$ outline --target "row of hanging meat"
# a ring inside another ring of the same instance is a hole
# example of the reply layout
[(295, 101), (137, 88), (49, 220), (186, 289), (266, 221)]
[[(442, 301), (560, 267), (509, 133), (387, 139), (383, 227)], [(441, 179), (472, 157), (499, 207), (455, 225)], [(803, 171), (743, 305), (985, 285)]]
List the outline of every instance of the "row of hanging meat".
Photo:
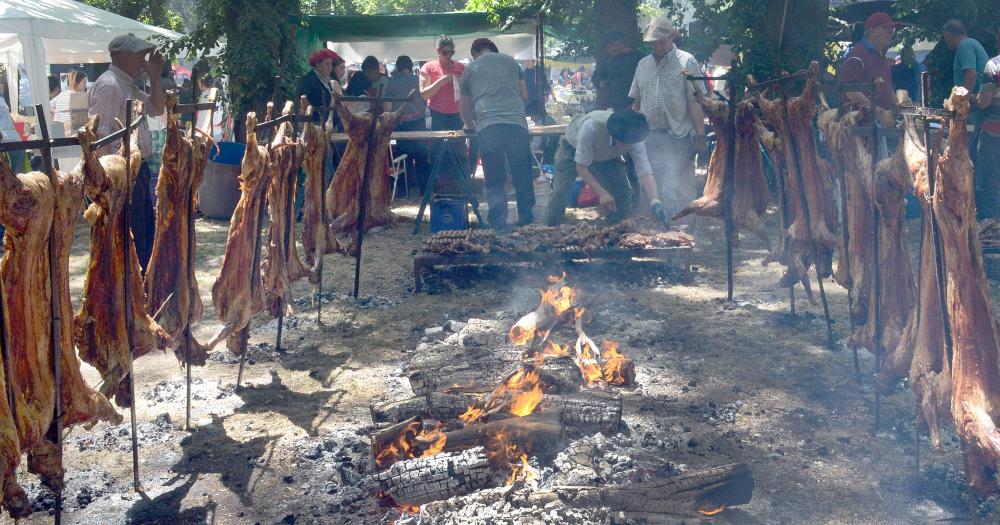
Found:
[[(876, 388), (888, 393), (905, 377), (917, 398), (917, 424), (930, 432), (932, 445), (939, 445), (939, 427), (951, 418), (962, 442), (968, 484), (979, 493), (996, 492), (1000, 453), (1000, 336), (993, 314), (976, 224), (973, 179), (966, 126), (970, 103), (967, 91), (956, 87), (945, 106), (954, 112), (946, 127), (949, 131), (947, 145), (935, 148), (936, 179), (930, 186), (922, 125), (915, 117), (903, 117), (901, 142), (892, 155), (879, 161), (873, 178), (870, 153), (879, 147), (857, 130), (870, 128), (874, 117), (882, 128), (896, 128), (895, 116), (883, 111), (826, 109), (818, 105), (815, 68), (799, 96), (782, 100), (758, 94), (739, 103), (736, 112), (735, 176), (732, 203), (734, 228), (758, 235), (771, 249), (766, 262), (780, 262), (786, 269), (780, 285), (802, 284), (811, 298), (808, 271), (813, 266), (824, 279), (831, 276), (849, 291), (851, 330), (849, 347), (874, 349), (879, 342), (887, 355), (875, 378)], [(676, 216), (691, 214), (724, 218), (723, 195), (728, 164), (728, 106), (720, 100), (700, 98), (719, 141), (710, 160), (705, 194)], [(771, 246), (762, 219), (770, 196), (762, 168), (761, 145), (775, 158), (782, 229), (775, 246)], [(905, 195), (913, 193), (922, 208), (920, 254), (915, 282), (906, 242)], [(943, 292), (939, 289), (935, 242), (940, 245)], [(830, 155), (821, 159), (814, 119)], [(841, 183), (843, 220), (838, 219), (835, 187)], [(902, 93), (899, 106), (913, 105)], [(833, 252), (839, 252), (834, 272)]]
[[(83, 159), (72, 172), (56, 172), (54, 187), (45, 173), (16, 174), (0, 154), (0, 223), (6, 227), (0, 292), (0, 338), (4, 359), (0, 366), (0, 443), (0, 501), (14, 518), (30, 514), (30, 505), (14, 474), (25, 453), (29, 470), (54, 492), (61, 491), (64, 471), (53, 431), (56, 389), (51, 334), (53, 319), (49, 273), (49, 237), (55, 232), (55, 281), (58, 317), (62, 427), (122, 421), (109, 399), (126, 408), (132, 404), (128, 361), (159, 349), (173, 349), (180, 361), (203, 366), (209, 349), (224, 338), (233, 352), (241, 352), (251, 317), (265, 309), (274, 317), (291, 303), (289, 284), (304, 277), (315, 278), (321, 270), (323, 255), (343, 248), (335, 235), (352, 231), (357, 221), (357, 194), (370, 119), (338, 108), (351, 136), (347, 150), (329, 189), (323, 190), (323, 156), (329, 140), (321, 127), (307, 123), (298, 137), (289, 121), (277, 127), (267, 148), (257, 143), (255, 114), (247, 117), (247, 148), (240, 177), (241, 197), (233, 215), (223, 263), (211, 293), (216, 313), (224, 326), (217, 336), (205, 346), (191, 337), (191, 326), (202, 318), (203, 309), (194, 268), (196, 242), (193, 219), (212, 141), (201, 133), (184, 133), (177, 115), (169, 115), (157, 191), (156, 233), (152, 256), (143, 278), (133, 243), (125, 241), (125, 204), (141, 164), (134, 136), (129, 175), (121, 154), (99, 157), (90, 149), (99, 123), (95, 117), (79, 135)], [(69, 260), (76, 223), (82, 215), (90, 225), (90, 256), (80, 309), (74, 314), (69, 287)], [(373, 227), (390, 221), (385, 165), (374, 164), (367, 225)], [(302, 237), (305, 263), (299, 258), (294, 239), (294, 197), (300, 166), (306, 171)], [(400, 118), (398, 113), (379, 116), (376, 153), (386, 156), (389, 136)], [(260, 258), (259, 272), (252, 271), (257, 233), (263, 224), (262, 202), (271, 220)], [(95, 367), (102, 377), (97, 389), (91, 388), (81, 375), (80, 359)], [(125, 275), (129, 275), (129, 295), (126, 299)], [(324, 199), (329, 218), (323, 218)], [(168, 107), (176, 102), (171, 94)]]

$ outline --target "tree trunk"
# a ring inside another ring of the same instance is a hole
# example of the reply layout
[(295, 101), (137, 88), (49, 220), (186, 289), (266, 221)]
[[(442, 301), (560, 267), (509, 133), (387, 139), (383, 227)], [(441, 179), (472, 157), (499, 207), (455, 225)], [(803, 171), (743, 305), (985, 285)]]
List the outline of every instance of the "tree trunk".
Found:
[(594, 15), (593, 19), (599, 23), (591, 40), (593, 53), (600, 61), (603, 50), (601, 45), (604, 35), (608, 32), (615, 30), (620, 31), (625, 34), (625, 41), (630, 47), (634, 48), (639, 44), (640, 38), (638, 19), (639, 0), (594, 0)]

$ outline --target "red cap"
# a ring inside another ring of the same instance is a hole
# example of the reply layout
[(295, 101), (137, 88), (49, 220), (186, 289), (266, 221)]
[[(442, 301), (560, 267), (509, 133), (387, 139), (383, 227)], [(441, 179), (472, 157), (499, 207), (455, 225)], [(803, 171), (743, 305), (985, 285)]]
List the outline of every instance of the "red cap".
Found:
[(894, 22), (888, 14), (884, 12), (875, 12), (868, 17), (865, 23), (865, 29), (868, 30), (887, 25), (897, 28), (901, 26), (902, 24), (898, 22)]
[(332, 59), (336, 63), (340, 59), (339, 55), (335, 52), (329, 49), (324, 48), (313, 53), (309, 58), (309, 62), (310, 66), (314, 67), (326, 59)]

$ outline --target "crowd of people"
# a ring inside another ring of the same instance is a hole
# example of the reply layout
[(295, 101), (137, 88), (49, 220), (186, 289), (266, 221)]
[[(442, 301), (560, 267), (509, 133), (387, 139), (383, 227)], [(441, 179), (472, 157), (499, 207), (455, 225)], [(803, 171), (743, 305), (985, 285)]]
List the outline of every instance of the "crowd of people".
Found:
[[(1000, 218), (1000, 98), (997, 94), (1000, 71), (1000, 55), (990, 58), (982, 44), (969, 36), (963, 23), (957, 19), (950, 19), (943, 25), (941, 43), (955, 55), (950, 69), (953, 77), (944, 80), (946, 86), (963, 86), (971, 94), (972, 106), (968, 122), (973, 131), (970, 143), (970, 155), (974, 162), (977, 216), (981, 219)], [(875, 96), (874, 105), (894, 112), (897, 108), (896, 90), (905, 90), (913, 103), (919, 104), (923, 95), (920, 80), (921, 73), (930, 69), (917, 61), (910, 43), (903, 45), (896, 64), (886, 56), (901, 25), (884, 12), (875, 12), (867, 18), (861, 37), (846, 55), (838, 73), (838, 82), (869, 82), (877, 78), (884, 79), (885, 85)], [(847, 93), (841, 104), (848, 109), (871, 106), (872, 101), (863, 93)], [(998, 49), (1000, 49), (1000, 34), (998, 34)], [(933, 60), (930, 54), (925, 62)]]
[[(555, 124), (544, 108), (553, 88), (533, 59), (519, 63), (486, 37), (475, 40), (469, 50), (470, 62), (458, 61), (454, 39), (441, 35), (435, 42), (435, 59), (420, 63), (402, 54), (390, 64), (373, 56), (365, 57), (357, 71), (348, 71), (348, 63), (334, 51), (323, 48), (309, 56), (309, 71), (298, 82), (298, 94), (306, 97), (314, 109), (313, 121), (320, 122), (329, 115), (331, 125), (343, 132), (343, 125), (332, 107), (336, 96), (406, 98), (410, 101), (381, 103), (378, 111), (395, 111), (406, 105), (398, 131), (468, 131), (470, 142), (402, 140), (396, 146), (396, 154), (405, 154), (413, 161), (414, 189), (423, 194), (438, 148), (453, 148), (462, 165), (444, 175), (468, 177), (481, 159), (489, 208), (489, 226), (499, 229), (532, 223), (535, 200), (529, 121), (538, 125)], [(595, 110), (574, 116), (564, 136), (549, 141), (546, 158), (554, 167), (551, 199), (543, 221), (552, 226), (562, 221), (579, 178), (589, 186), (612, 223), (640, 207), (666, 219), (696, 197), (694, 156), (707, 150), (705, 118), (694, 92), (721, 88), (687, 80), (704, 72), (694, 56), (677, 47), (680, 35), (670, 18), (662, 15), (649, 24), (642, 35), (649, 54), (631, 48), (624, 34), (610, 31), (602, 41), (604, 56), (591, 76), (585, 66), (560, 72), (559, 82), (572, 87), (593, 87), (597, 94)], [(123, 119), (125, 99), (143, 100), (144, 111), (152, 117), (163, 113), (168, 66), (152, 44), (125, 34), (109, 45), (112, 61), (108, 70), (90, 83), (83, 71), (69, 71), (65, 91), (59, 77), (50, 77), (50, 111), (55, 122), (73, 123), (73, 98), (86, 93), (88, 114), (101, 116), (100, 135), (112, 133)], [(1000, 56), (990, 59), (982, 45), (968, 35), (961, 21), (949, 20), (942, 30), (942, 43), (954, 52), (952, 85), (962, 85), (974, 95), (972, 156), (976, 166), (977, 207), (980, 217), (1000, 217), (1000, 96), (996, 96)], [(907, 43), (894, 62), (886, 57), (900, 25), (882, 12), (872, 14), (837, 68), (837, 82), (867, 82), (882, 77), (886, 85), (871, 102), (864, 93), (847, 93), (841, 103), (847, 108), (875, 105), (890, 110), (896, 109), (895, 89), (905, 90), (915, 103), (921, 99), (920, 73), (927, 70)], [(133, 217), (140, 260), (145, 264), (151, 247), (153, 222), (149, 164), (152, 147), (148, 125), (140, 130), (139, 148), (144, 159), (134, 195)], [(0, 108), (0, 130), (6, 139), (16, 135), (8, 108)], [(518, 218), (508, 224), (507, 178), (515, 189)], [(348, 103), (353, 112), (369, 111), (368, 101)], [(333, 177), (336, 155), (329, 155), (327, 178)], [(145, 76), (149, 93), (136, 88), (138, 78)], [(439, 190), (455, 189), (444, 176)], [(198, 86), (207, 91), (212, 79), (203, 78)]]

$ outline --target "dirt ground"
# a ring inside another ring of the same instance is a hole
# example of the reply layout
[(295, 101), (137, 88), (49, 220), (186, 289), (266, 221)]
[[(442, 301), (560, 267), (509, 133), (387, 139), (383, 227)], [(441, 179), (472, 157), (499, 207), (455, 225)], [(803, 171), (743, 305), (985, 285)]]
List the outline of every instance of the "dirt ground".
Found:
[[(781, 268), (761, 266), (766, 250), (756, 240), (745, 239), (735, 255), (735, 304), (725, 304), (724, 239), (718, 221), (701, 220), (696, 229), (695, 278), (685, 285), (676, 281), (676, 271), (654, 263), (576, 264), (439, 270), (427, 279), (424, 293), (413, 295), (411, 255), (426, 235), (411, 236), (407, 221), (367, 236), (360, 301), (347, 296), (353, 277), (353, 259), (329, 255), (321, 325), (317, 323), (308, 282), (295, 285), (296, 314), (288, 320), (283, 354), (273, 352), (276, 321), (257, 318), (242, 391), (233, 391), (239, 362), (220, 347), (205, 367), (193, 369), (192, 431), (184, 431), (184, 370), (172, 354), (154, 354), (135, 362), (142, 493), (133, 492), (128, 423), (73, 429), (66, 439), (67, 482), (65, 524), (165, 523), (170, 524), (379, 523), (380, 515), (352, 521), (324, 502), (325, 491), (310, 474), (313, 462), (303, 460), (302, 448), (365, 433), (371, 401), (407, 396), (408, 386), (398, 373), (403, 357), (419, 343), (425, 328), (470, 318), (513, 320), (535, 307), (546, 275), (566, 270), (569, 282), (594, 301), (595, 321), (590, 335), (618, 339), (637, 365), (639, 388), (625, 393), (626, 433), (659, 441), (664, 458), (691, 469), (738, 461), (749, 463), (757, 482), (752, 503), (721, 518), (728, 523), (925, 523), (968, 518), (958, 440), (946, 432), (942, 451), (932, 451), (923, 435), (917, 472), (913, 397), (904, 389), (882, 401), (882, 428), (873, 432), (873, 394), (870, 386), (855, 383), (850, 352), (828, 350), (821, 308), (807, 304), (799, 288), (796, 317), (790, 317), (788, 290), (776, 287)], [(204, 220), (198, 222), (198, 276), (207, 310), (195, 336), (204, 341), (217, 328), (209, 294), (221, 261), (228, 224)], [(829, 281), (826, 287), (840, 348), (847, 336), (846, 292)], [(51, 502), (27, 472), (20, 476), (39, 510), (22, 524), (49, 524)], [(81, 224), (72, 264), (74, 297), (81, 293), (87, 257), (87, 231)], [(984, 521), (1000, 522), (996, 499), (977, 502)], [(862, 351), (862, 366), (869, 371), (874, 360)], [(96, 383), (98, 374), (87, 368), (87, 378)]]

